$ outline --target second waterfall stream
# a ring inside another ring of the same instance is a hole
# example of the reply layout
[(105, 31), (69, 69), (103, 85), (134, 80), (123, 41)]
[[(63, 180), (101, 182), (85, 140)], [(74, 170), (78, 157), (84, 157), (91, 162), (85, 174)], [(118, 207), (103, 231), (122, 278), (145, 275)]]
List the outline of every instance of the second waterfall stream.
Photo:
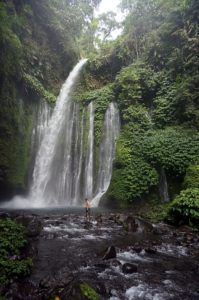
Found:
[(37, 132), (37, 126), (43, 127), (42, 137), (37, 152), (34, 165), (29, 197), (29, 201), (37, 207), (60, 206), (82, 206), (85, 197), (93, 199), (93, 206), (98, 206), (101, 197), (107, 190), (110, 183), (112, 172), (112, 164), (115, 153), (115, 141), (119, 134), (120, 126), (119, 115), (117, 107), (115, 103), (110, 103), (105, 114), (101, 140), (99, 148), (98, 161), (97, 165), (94, 150), (95, 103), (91, 102), (86, 108), (80, 108), (79, 104), (73, 101), (71, 95), (75, 84), (82, 69), (86, 62), (86, 59), (82, 59), (74, 68), (63, 85), (57, 100), (56, 105), (50, 118), (49, 114), (45, 114), (49, 119), (43, 119), (44, 127), (39, 123), (34, 127)]

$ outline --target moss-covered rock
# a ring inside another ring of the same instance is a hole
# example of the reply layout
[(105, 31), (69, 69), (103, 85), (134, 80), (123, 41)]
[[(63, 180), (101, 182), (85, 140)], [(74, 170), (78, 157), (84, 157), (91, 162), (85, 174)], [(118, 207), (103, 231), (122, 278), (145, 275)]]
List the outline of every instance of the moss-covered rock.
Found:
[(85, 282), (81, 282), (83, 283), (80, 283), (80, 289), (82, 293), (82, 295), (86, 298), (84, 299), (93, 300), (100, 300), (100, 298), (96, 291), (90, 286)]

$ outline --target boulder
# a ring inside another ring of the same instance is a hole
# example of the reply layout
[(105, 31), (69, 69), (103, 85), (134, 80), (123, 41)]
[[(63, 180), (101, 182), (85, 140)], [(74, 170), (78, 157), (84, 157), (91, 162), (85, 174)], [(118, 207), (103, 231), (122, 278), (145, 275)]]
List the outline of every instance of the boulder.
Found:
[(109, 246), (111, 247), (106, 248), (104, 252), (103, 259), (104, 260), (115, 258), (116, 258), (116, 250), (114, 246)]
[(133, 216), (129, 215), (123, 223), (124, 228), (129, 232), (136, 232), (138, 228), (138, 224), (136, 222), (135, 218)]
[(35, 237), (39, 235), (40, 235), (40, 233), (42, 229), (42, 224), (41, 220), (40, 220), (37, 218), (33, 218), (33, 220), (28, 224), (27, 229), (27, 235), (30, 237)]
[(146, 248), (144, 249), (146, 253), (151, 254), (155, 254), (157, 252), (156, 249), (150, 248)]
[(101, 224), (102, 222), (102, 214), (98, 214), (100, 215), (97, 215), (95, 219), (97, 222), (97, 224)]
[(135, 220), (136, 218), (136, 222), (138, 226), (139, 230), (139, 231), (146, 232), (153, 232), (154, 230), (154, 228), (152, 224), (148, 221), (141, 218), (136, 217)]
[(131, 274), (137, 272), (138, 268), (137, 269), (137, 265), (129, 263), (124, 263), (122, 267), (122, 272), (126, 274)]
[(36, 216), (30, 215), (26, 215), (22, 216), (17, 216), (15, 220), (16, 220), (17, 223), (22, 224), (25, 228), (26, 226), (27, 231), (27, 235), (30, 237), (35, 237), (39, 235), (42, 229), (42, 223), (40, 219)]
[(118, 260), (115, 259), (111, 261), (111, 266), (116, 267), (121, 266), (121, 262)]
[(134, 246), (133, 249), (133, 251), (137, 252), (135, 253), (140, 253), (142, 250), (143, 249), (139, 246)]

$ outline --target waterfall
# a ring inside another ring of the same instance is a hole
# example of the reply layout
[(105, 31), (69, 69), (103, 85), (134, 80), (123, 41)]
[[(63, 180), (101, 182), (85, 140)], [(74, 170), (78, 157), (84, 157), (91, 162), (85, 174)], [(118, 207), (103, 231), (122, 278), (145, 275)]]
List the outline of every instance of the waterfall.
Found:
[(43, 138), (36, 158), (33, 176), (33, 181), (30, 192), (30, 197), (38, 206), (47, 205), (60, 205), (66, 203), (70, 205), (73, 197), (72, 193), (73, 179), (75, 175), (73, 172), (73, 166), (76, 159), (72, 155), (75, 127), (75, 122), (78, 118), (78, 108), (76, 104), (71, 101), (70, 96), (74, 85), (82, 68), (86, 61), (85, 59), (79, 62), (72, 71), (61, 89), (60, 94), (57, 100), (56, 105), (49, 123), (48, 127)]
[(168, 186), (167, 181), (166, 174), (164, 168), (161, 168), (160, 178), (159, 185), (159, 192), (161, 200), (163, 203), (168, 202), (169, 202)]
[(76, 205), (78, 205), (80, 202), (82, 197), (81, 196), (81, 184), (80, 186), (81, 180), (82, 169), (83, 161), (83, 143), (84, 125), (84, 111), (83, 109), (81, 123), (80, 139), (80, 143), (79, 154), (77, 162), (77, 176), (75, 181), (74, 192), (73, 204)]
[(99, 161), (100, 161), (97, 180), (97, 187), (95, 196), (92, 201), (93, 206), (98, 206), (100, 199), (107, 190), (109, 186), (111, 178), (112, 172), (112, 164), (115, 154), (115, 148), (116, 138), (118, 137), (120, 129), (120, 124), (119, 113), (117, 107), (115, 103), (110, 103), (105, 115), (105, 119), (104, 121), (102, 141), (100, 147), (100, 156)]
[(32, 150), (36, 155), (33, 159), (34, 167), (31, 171), (32, 177), (32, 181), (28, 198), (17, 196), (6, 206), (15, 207), (21, 207), (76, 206), (82, 206), (84, 202), (85, 197), (92, 199), (93, 206), (98, 206), (101, 197), (107, 190), (110, 183), (112, 172), (112, 164), (115, 153), (115, 141), (118, 136), (120, 128), (119, 113), (115, 103), (110, 103), (105, 114), (102, 130), (102, 134), (98, 160), (95, 156), (94, 126), (95, 112), (95, 103), (91, 102), (88, 106), (80, 110), (80, 105), (71, 99), (71, 93), (80, 72), (86, 60), (81, 60), (75, 67), (62, 87), (52, 114), (47, 103), (41, 102), (38, 107), (36, 122), (32, 136), (33, 145)]
[(51, 115), (52, 112), (50, 107), (46, 101), (39, 101), (39, 103), (36, 112), (34, 125), (32, 133), (31, 142), (31, 163), (29, 169), (29, 182), (31, 182), (31, 178), (33, 173), (33, 170), (37, 153), (43, 137), (48, 126), (48, 125)]
[(89, 126), (88, 139), (88, 143), (87, 148), (88, 146), (87, 153), (86, 163), (85, 174), (85, 197), (91, 198), (93, 195), (93, 154), (94, 136), (94, 111), (93, 104), (92, 101), (89, 105)]
[(31, 144), (32, 144), (31, 148), (33, 153), (37, 153), (43, 137), (48, 126), (48, 124), (51, 114), (51, 110), (49, 106), (46, 101), (40, 101), (38, 107), (36, 114), (36, 116), (35, 125), (32, 133)]

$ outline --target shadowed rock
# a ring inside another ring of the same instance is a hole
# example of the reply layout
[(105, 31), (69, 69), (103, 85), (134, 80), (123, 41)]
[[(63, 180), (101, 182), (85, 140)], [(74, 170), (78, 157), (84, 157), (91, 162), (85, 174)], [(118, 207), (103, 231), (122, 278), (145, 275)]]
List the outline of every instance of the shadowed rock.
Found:
[(105, 251), (103, 256), (103, 260), (112, 259), (112, 258), (116, 258), (116, 250), (114, 246), (112, 246), (108, 247)]
[(138, 224), (136, 222), (135, 218), (133, 216), (129, 215), (123, 223), (124, 228), (129, 232), (136, 232), (138, 228)]
[(28, 215), (26, 216), (19, 216), (15, 219), (17, 223), (21, 224), (26, 227), (27, 231), (27, 235), (30, 237), (34, 237), (39, 236), (43, 226), (41, 220), (37, 217), (32, 215)]
[(126, 264), (123, 264), (122, 268), (122, 272), (126, 274), (129, 274), (137, 272), (137, 265), (129, 263), (124, 263)]

